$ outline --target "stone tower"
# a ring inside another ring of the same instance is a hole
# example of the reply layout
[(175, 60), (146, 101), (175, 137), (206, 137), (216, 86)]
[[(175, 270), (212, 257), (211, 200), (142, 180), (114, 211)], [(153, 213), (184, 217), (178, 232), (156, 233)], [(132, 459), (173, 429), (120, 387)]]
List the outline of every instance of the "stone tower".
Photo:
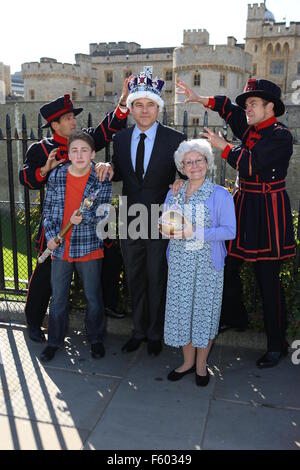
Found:
[(248, 13), (246, 33), (245, 49), (252, 57), (252, 66), (251, 75), (254, 77), (259, 77), (268, 79), (276, 83), (281, 87), (287, 103), (293, 91), (293, 83), (300, 78), (300, 22), (291, 22), (288, 27), (285, 22), (276, 22), (274, 15), (266, 8), (266, 1), (262, 4), (248, 5)]

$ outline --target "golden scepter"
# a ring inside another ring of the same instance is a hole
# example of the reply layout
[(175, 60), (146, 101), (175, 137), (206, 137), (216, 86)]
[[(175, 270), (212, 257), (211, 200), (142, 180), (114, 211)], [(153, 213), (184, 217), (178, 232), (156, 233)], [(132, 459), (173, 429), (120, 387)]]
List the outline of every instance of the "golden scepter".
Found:
[[(85, 210), (90, 208), (93, 204), (99, 191), (98, 189), (96, 192), (92, 193), (89, 197), (85, 198), (80, 207), (76, 212), (76, 216), (81, 216), (84, 211)], [(55, 238), (54, 240), (56, 244), (60, 244), (62, 241), (67, 232), (69, 231), (73, 224), (72, 224), (70, 220)], [(47, 258), (53, 251), (48, 248), (47, 247), (38, 259), (38, 263), (40, 264), (44, 262)]]

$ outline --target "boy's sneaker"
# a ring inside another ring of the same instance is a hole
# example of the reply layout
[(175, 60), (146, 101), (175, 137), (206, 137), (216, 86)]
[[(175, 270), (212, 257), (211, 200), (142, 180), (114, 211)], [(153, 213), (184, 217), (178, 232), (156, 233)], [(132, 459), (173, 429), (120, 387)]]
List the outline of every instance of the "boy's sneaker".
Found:
[(97, 359), (99, 359), (105, 356), (105, 350), (103, 345), (100, 341), (99, 343), (91, 344), (91, 354), (92, 358)]
[(40, 357), (40, 360), (43, 362), (47, 362), (51, 361), (54, 358), (56, 351), (59, 349), (56, 347), (47, 346), (42, 353)]

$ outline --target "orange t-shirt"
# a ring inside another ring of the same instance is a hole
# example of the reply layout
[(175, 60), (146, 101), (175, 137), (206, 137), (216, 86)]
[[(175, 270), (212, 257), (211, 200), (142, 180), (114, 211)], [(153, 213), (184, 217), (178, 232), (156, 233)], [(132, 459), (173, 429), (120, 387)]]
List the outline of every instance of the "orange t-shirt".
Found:
[[(90, 175), (90, 172), (83, 176), (73, 176), (68, 170), (67, 175), (66, 184), (64, 212), (63, 223), (62, 228), (69, 222), (72, 215), (76, 209), (79, 209), (87, 182)], [(72, 231), (73, 227), (66, 233), (64, 238), (65, 242), (65, 247), (64, 254), (62, 259), (71, 262), (81, 262), (103, 258), (104, 256), (103, 250), (100, 248), (82, 257), (78, 258), (70, 258), (69, 254), (71, 239)]]

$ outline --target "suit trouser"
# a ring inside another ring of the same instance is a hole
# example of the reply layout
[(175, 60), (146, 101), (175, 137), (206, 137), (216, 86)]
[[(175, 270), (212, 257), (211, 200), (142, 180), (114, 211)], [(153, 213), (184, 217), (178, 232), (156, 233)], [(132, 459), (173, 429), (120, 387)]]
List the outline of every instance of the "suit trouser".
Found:
[[(258, 261), (254, 263), (254, 270), (257, 282), (261, 293), (263, 309), (264, 323), (265, 330), (267, 337), (267, 345), (268, 351), (281, 351), (286, 345), (285, 334), (287, 321), (284, 291), (281, 285), (279, 276), (280, 270), (280, 261), (275, 260), (273, 261)], [(239, 275), (240, 268), (243, 261), (228, 255), (224, 273), (224, 285), (222, 311), (223, 322), (230, 325), (237, 326), (242, 326), (245, 319), (246, 311), (242, 299), (242, 294), (241, 281)]]
[(166, 252), (168, 240), (133, 240), (127, 239), (121, 241), (121, 245), (132, 309), (133, 323), (133, 337), (137, 339), (142, 339), (146, 338), (153, 341), (162, 339), (163, 335), (166, 296), (167, 270)]
[(107, 308), (117, 311), (119, 302), (120, 294), (120, 274), (123, 264), (122, 256), (120, 250), (120, 246), (113, 245), (109, 248), (104, 247), (104, 255), (102, 267), (102, 284), (104, 304)]
[(28, 288), (27, 297), (25, 308), (25, 313), (28, 326), (35, 326), (40, 327), (42, 324), (46, 314), (51, 295), (51, 258), (50, 256), (41, 264), (37, 263), (36, 267), (31, 277)]

